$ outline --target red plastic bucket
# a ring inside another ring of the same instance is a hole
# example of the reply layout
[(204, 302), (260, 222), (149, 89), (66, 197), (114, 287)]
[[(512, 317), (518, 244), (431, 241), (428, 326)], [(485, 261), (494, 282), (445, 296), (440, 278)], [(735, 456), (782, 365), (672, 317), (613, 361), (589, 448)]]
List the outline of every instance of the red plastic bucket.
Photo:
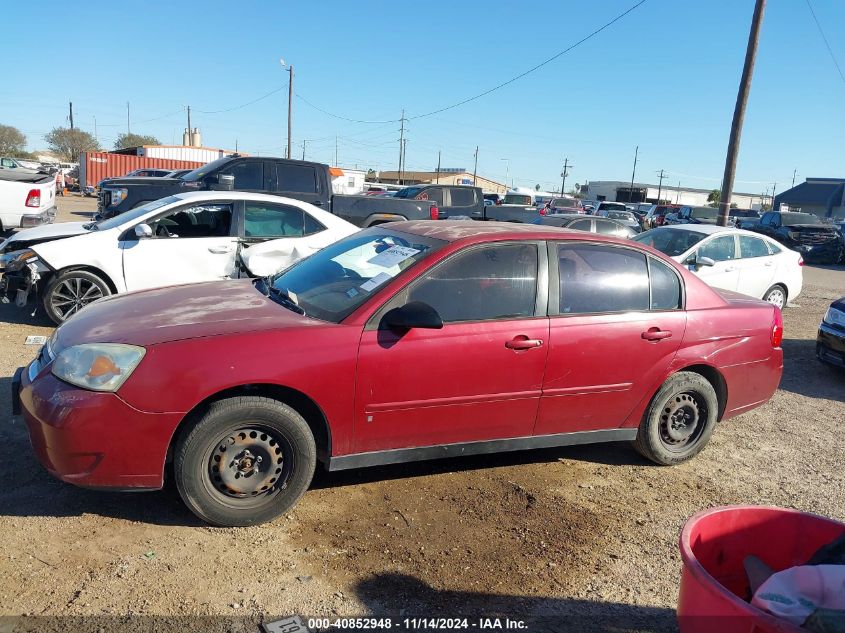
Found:
[(680, 631), (686, 633), (806, 633), (806, 631), (774, 617), (754, 607), (747, 601), (751, 596), (743, 564), (745, 557), (753, 554), (777, 571), (805, 563), (819, 548), (845, 533), (845, 524), (818, 516), (793, 510), (761, 506), (729, 506), (710, 509), (697, 514), (687, 521), (679, 538), (683, 565), (677, 612)]

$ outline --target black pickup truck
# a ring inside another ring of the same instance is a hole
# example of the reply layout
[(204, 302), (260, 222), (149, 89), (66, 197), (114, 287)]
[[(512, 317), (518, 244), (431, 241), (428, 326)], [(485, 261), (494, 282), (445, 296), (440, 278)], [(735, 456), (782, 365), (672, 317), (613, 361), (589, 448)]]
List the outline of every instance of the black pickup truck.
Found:
[(265, 157), (245, 157), (236, 155), (218, 159), (177, 178), (134, 178), (111, 179), (104, 183), (98, 198), (98, 215), (108, 218), (151, 201), (170, 195), (197, 190), (235, 190), (284, 196), (313, 204), (358, 226), (367, 227), (391, 221), (458, 218), (485, 219), (482, 189), (468, 186), (424, 185), (407, 187), (392, 197), (381, 197), (333, 194), (328, 166), (320, 163)]
[(807, 213), (770, 211), (763, 214), (758, 223), (742, 223), (741, 228), (764, 234), (776, 240), (785, 246), (800, 253), (808, 263), (836, 264), (842, 257), (845, 244), (835, 225), (823, 223), (817, 216)]

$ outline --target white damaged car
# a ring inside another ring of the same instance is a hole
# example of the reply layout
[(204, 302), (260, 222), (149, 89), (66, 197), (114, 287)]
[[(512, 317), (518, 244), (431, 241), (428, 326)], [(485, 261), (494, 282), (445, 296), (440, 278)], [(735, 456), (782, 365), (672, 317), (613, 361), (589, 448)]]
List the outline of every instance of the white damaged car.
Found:
[(0, 244), (0, 297), (12, 296), (19, 307), (26, 306), (31, 295), (38, 294), (47, 314), (58, 325), (87, 304), (112, 294), (158, 287), (231, 278), (274, 274), (318, 250), (359, 230), (356, 226), (308, 203), (277, 196), (239, 192), (208, 191), (184, 193), (160, 199), (101, 222), (68, 222), (18, 231)]

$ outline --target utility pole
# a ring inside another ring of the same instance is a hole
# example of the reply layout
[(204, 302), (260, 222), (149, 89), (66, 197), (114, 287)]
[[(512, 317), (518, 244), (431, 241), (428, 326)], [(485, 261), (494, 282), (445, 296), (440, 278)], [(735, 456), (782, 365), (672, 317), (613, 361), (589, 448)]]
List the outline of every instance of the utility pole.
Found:
[(98, 141), (97, 126), (96, 120), (96, 116), (94, 114), (93, 118), (94, 126), (95, 140)]
[(777, 184), (776, 181), (773, 185), (771, 197), (771, 201), (772, 207), (774, 207), (774, 203), (776, 188)]
[(237, 155), (238, 151), (238, 139), (236, 139), (235, 144), (235, 152)]
[(338, 136), (336, 133), (335, 144), (335, 166), (338, 166)]
[(191, 118), (190, 107), (188, 104), (187, 109), (187, 115), (188, 137), (188, 144), (193, 147), (193, 133), (191, 125)]
[(436, 181), (439, 185), (440, 172), (441, 166), (441, 150), (438, 150), (438, 160), (436, 172)]
[(635, 148), (635, 154), (632, 173), (631, 184), (629, 192), (629, 203), (633, 201), (633, 196), (634, 184), (636, 169), (638, 154), (638, 145)]
[(291, 159), (292, 125), (292, 101), (293, 91), (294, 69), (293, 64), (288, 67), (289, 77), (288, 112), (287, 125), (287, 151), (286, 158)]
[(400, 119), (401, 124), (400, 128), (399, 151), (398, 182), (401, 186), (403, 178), (402, 179), (404, 152), (404, 108), (402, 111), (402, 115)]
[(70, 129), (72, 130), (74, 129), (73, 110), (72, 106), (72, 102), (69, 102), (69, 119)]
[(404, 180), (404, 175), (406, 172), (406, 153), (407, 143), (408, 139), (406, 138), (404, 139), (403, 140), (402, 157), (403, 169), (403, 178)]
[(130, 125), (130, 105), (128, 101), (127, 101), (126, 107), (127, 105), (127, 134), (131, 134)]
[(748, 41), (745, 59), (734, 111), (726, 159), (722, 190), (720, 200), (717, 224), (723, 226), (728, 226), (731, 199), (742, 128), (758, 45), (760, 28), (765, 7), (766, 0), (756, 0)]
[(662, 182), (665, 177), (666, 179), (666, 176), (663, 169), (662, 168), (659, 172), (659, 186), (657, 200), (657, 205), (661, 204)]
[(302, 145), (302, 160), (304, 161), (305, 159), (306, 143), (307, 142), (304, 138), (303, 140)]
[(476, 186), (477, 176), (477, 172), (478, 154), (479, 148), (480, 147), (476, 146), (474, 162), (473, 181), (473, 186)]
[(681, 186), (681, 182), (679, 180), (678, 184), (676, 196), (676, 205), (679, 204), (679, 199)]
[(792, 183), (792, 188), (794, 188), (795, 184), (796, 174), (797, 176), (797, 169), (798, 168), (794, 169)]
[(568, 169), (573, 166), (568, 163), (568, 156), (565, 160), (563, 168), (561, 175), (562, 176), (561, 195), (564, 195), (565, 191), (565, 181), (568, 174)]

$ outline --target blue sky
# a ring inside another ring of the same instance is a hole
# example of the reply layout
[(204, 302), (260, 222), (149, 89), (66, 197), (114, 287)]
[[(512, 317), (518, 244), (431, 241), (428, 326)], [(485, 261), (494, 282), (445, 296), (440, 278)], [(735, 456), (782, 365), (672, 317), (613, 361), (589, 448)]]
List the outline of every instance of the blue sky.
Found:
[[(76, 125), (93, 132), (95, 116), (100, 140), (108, 148), (126, 127), (126, 104), (129, 100), (133, 132), (153, 134), (164, 143), (179, 142), (185, 123), (184, 104), (192, 105), (192, 124), (201, 128), (204, 145), (281, 156), (286, 136), (287, 89), (283, 89), (249, 106), (221, 113), (287, 85), (287, 74), (278, 63), (281, 56), (295, 67), (295, 92), (323, 110), (351, 119), (386, 121), (423, 114), (477, 94), (543, 61), (635, 4), (635, 0), (509, 2), (482, 0), (455, 2), (221, 2), (176, 2), (79, 2), (70, 11), (66, 2), (10, 3), (4, 7), (4, 70), (0, 93), (0, 122), (18, 127), (27, 133), (30, 149), (44, 148), (43, 133), (66, 122), (69, 99), (73, 101)], [(754, 0), (647, 0), (642, 6), (588, 42), (524, 78), (462, 107), (407, 122), (407, 169), (434, 169), (441, 149), (443, 167), (472, 167), (475, 147), (479, 145), (478, 174), (504, 182), (506, 168), (516, 185), (556, 187), (564, 157), (574, 164), (567, 183), (630, 178), (635, 145), (639, 145), (638, 181), (656, 182), (656, 170), (666, 169), (670, 186), (718, 187)], [(768, 0), (742, 141), (735, 190), (757, 193), (777, 182), (778, 192), (788, 187), (795, 168), (800, 176), (845, 176), (845, 89), (803, 0)], [(321, 113), (297, 96), (294, 100), (294, 156), (300, 156), (306, 138), (306, 158), (334, 163), (336, 134), (340, 165), (397, 169), (399, 123), (352, 123)], [(845, 1), (810, 0), (841, 65), (845, 66)]]

